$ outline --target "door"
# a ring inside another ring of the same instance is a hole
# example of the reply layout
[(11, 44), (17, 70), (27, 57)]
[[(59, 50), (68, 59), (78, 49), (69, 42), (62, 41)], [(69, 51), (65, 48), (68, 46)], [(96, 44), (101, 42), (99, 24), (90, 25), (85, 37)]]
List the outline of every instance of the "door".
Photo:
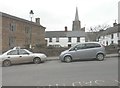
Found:
[(5, 58), (10, 60), (12, 63), (21, 63), (21, 59), (20, 59), (18, 50), (10, 50), (12, 51), (8, 52)]
[(32, 62), (33, 60), (33, 58), (30, 54), (30, 53), (23, 49), (20, 49), (19, 52), (19, 56), (21, 60), (21, 62), (25, 63), (26, 62)]
[(78, 44), (80, 45), (76, 45), (71, 51), (70, 49), (70, 54), (71, 54), (73, 59), (77, 60), (78, 59), (84, 59), (85, 53), (85, 44)]

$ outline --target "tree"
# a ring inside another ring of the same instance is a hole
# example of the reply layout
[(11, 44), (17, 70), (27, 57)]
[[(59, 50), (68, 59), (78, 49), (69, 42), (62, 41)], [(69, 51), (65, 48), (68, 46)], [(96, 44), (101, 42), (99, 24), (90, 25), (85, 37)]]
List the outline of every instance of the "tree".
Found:
[(105, 30), (111, 26), (109, 25), (104, 24), (102, 25), (98, 25), (94, 27), (92, 27), (90, 28), (89, 37), (91, 40), (89, 41), (99, 41), (100, 35), (99, 37), (100, 32)]
[(92, 27), (90, 28), (90, 32), (97, 32), (105, 30), (110, 27), (112, 26), (105, 24), (101, 25), (98, 25), (94, 27)]

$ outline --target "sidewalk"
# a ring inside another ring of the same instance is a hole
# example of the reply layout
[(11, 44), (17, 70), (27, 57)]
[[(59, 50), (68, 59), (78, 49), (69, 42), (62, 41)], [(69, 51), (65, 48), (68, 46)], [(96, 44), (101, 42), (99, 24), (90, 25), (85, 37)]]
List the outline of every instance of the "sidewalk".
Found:
[(106, 58), (114, 57), (118, 57), (118, 54), (108, 54), (107, 53)]
[[(59, 60), (59, 57), (58, 56), (55, 56), (51, 57), (47, 57), (47, 61)], [(118, 54), (107, 54), (105, 58), (118, 57)]]

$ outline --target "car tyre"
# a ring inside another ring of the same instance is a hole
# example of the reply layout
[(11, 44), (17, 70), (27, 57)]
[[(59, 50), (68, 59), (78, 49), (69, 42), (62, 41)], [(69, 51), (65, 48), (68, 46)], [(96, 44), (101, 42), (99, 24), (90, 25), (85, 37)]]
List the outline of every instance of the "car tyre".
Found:
[(101, 53), (97, 55), (96, 59), (100, 61), (103, 61), (104, 59), (104, 54)]
[(36, 64), (37, 64), (41, 63), (41, 59), (37, 57), (38, 58), (34, 58), (33, 62)]
[(5, 67), (11, 66), (11, 61), (10, 60), (7, 60), (3, 61), (3, 62), (2, 66)]
[(71, 56), (65, 56), (64, 59), (65, 62), (70, 63), (72, 60)]

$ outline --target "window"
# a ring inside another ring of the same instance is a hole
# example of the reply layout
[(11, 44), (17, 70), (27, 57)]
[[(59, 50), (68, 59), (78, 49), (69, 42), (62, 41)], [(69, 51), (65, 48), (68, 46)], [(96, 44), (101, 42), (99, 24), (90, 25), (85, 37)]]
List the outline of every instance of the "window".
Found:
[(101, 47), (99, 44), (95, 43), (88, 43), (87, 45), (86, 43), (86, 48), (92, 48)]
[(49, 38), (49, 42), (52, 42), (52, 38)]
[(25, 33), (28, 33), (26, 34), (30, 33), (30, 28), (29, 27), (25, 27)]
[(77, 37), (77, 42), (80, 42), (80, 37)]
[(117, 33), (117, 37), (119, 37), (119, 33)]
[(71, 37), (68, 37), (68, 42), (71, 42)]
[(56, 42), (59, 42), (59, 38), (56, 38)]
[(108, 46), (108, 41), (106, 41), (106, 45)]
[(86, 49), (85, 44), (80, 44), (76, 46), (75, 49), (79, 50), (80, 49), (85, 49), (85, 47)]
[(12, 48), (15, 46), (15, 37), (11, 36), (10, 38), (9, 36), (9, 47)]
[(28, 54), (28, 52), (24, 50), (20, 49), (22, 50), (19, 50), (19, 54), (21, 55), (26, 54)]
[(113, 33), (112, 35), (111, 33), (111, 39), (115, 38), (114, 37)]
[(114, 44), (114, 41), (111, 41), (111, 44)]
[(10, 23), (10, 31), (15, 31), (16, 29), (16, 24), (14, 23)]
[(18, 55), (18, 51), (17, 50), (13, 50), (11, 51), (6, 55)]
[(68, 47), (71, 47), (71, 44), (68, 44)]

